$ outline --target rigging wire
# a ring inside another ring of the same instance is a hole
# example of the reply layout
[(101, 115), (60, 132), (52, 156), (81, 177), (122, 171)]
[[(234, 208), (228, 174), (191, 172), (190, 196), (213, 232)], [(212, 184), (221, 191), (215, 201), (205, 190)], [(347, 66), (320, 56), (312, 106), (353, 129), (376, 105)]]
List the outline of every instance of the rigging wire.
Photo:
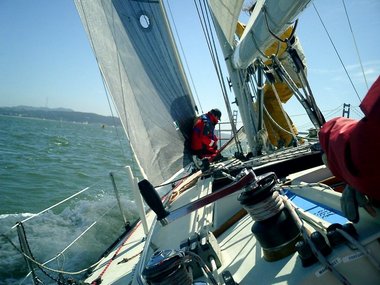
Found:
[(203, 32), (206, 38), (206, 41), (211, 57), (214, 67), (217, 73), (218, 79), (221, 86), (222, 86), (222, 78), (221, 71), (218, 67), (216, 59), (217, 58), (217, 54), (215, 46), (213, 45), (214, 41), (212, 37), (212, 34), (209, 25), (206, 25), (206, 18), (207, 18), (205, 14), (206, 6), (204, 9), (202, 6), (201, 0), (198, 0), (200, 4), (197, 4), (196, 0), (194, 0), (198, 16), (199, 17)]
[(337, 108), (327, 111), (326, 110), (325, 116), (330, 118), (335, 114), (336, 114), (340, 113), (343, 107), (342, 103), (341, 106), (340, 104)]
[(347, 10), (345, 3), (345, 0), (342, 0), (342, 4), (343, 4), (346, 16), (349, 26), (353, 40), (355, 47), (358, 58), (361, 68), (362, 72), (365, 82), (367, 89), (368, 92), (369, 88), (367, 80), (364, 69), (360, 55), (359, 51), (355, 37), (352, 27), (351, 23)]
[[(203, 0), (203, 7), (202, 4), (202, 0), (198, 0), (199, 4), (194, 0), (194, 2), (201, 25), (204, 33), (211, 57), (218, 79), (219, 83), (225, 103), (229, 118), (229, 119), (234, 136), (236, 138), (237, 129), (233, 120), (232, 114), (231, 105), (229, 101), (225, 84), (223, 80), (224, 77), (220, 63), (215, 41), (214, 35), (211, 28), (211, 24), (212, 18), (210, 21), (210, 13), (207, 7), (207, 3)], [(243, 152), (239, 141), (235, 140), (239, 152)]]
[(312, 3), (312, 4), (325, 31), (334, 49), (334, 50), (338, 57), (340, 62), (341, 63), (344, 70), (359, 100), (361, 102), (362, 100), (359, 95), (357, 90), (346, 68), (345, 64), (344, 64), (340, 55), (325, 25), (314, 3)]
[(364, 116), (363, 112), (362, 111), (359, 107), (355, 106), (351, 106), (351, 110), (360, 118), (363, 118)]
[[(42, 263), (38, 262), (31, 252), (25, 231), (24, 224), (28, 219), (25, 220), (16, 224), (13, 228), (20, 226), (25, 237), (26, 244), (31, 254), (30, 256), (24, 252), (22, 248), (18, 248), (6, 234), (1, 234), (13, 247), (17, 251), (27, 259), (33, 263), (47, 276), (51, 279), (55, 280), (59, 284), (63, 284), (62, 282), (60, 283), (52, 276), (45, 271), (68, 275), (78, 275), (88, 271), (88, 270), (93, 268), (99, 264), (101, 260), (81, 270), (72, 272), (62, 270), (63, 266), (62, 263), (61, 269), (57, 269), (50, 267), (45, 266), (56, 259), (58, 264), (58, 257), (64, 257), (64, 253), (81, 238), (92, 228), (97, 224), (99, 220), (103, 219), (113, 209), (112, 207), (108, 209), (100, 216), (98, 220), (94, 222), (90, 225), (78, 236), (68, 245), (55, 256), (48, 260)], [(51, 207), (31, 217), (32, 218), (37, 216), (61, 204), (62, 203), (57, 203)], [(64, 200), (66, 201), (76, 196), (74, 195)], [(91, 187), (88, 187), (78, 193), (81, 193)], [(24, 280), (32, 273), (30, 271), (26, 276)]]

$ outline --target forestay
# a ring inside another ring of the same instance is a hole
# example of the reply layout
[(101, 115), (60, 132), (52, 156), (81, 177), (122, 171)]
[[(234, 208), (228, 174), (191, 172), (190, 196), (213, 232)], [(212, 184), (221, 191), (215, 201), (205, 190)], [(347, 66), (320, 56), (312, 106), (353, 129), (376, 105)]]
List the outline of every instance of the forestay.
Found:
[(186, 139), (190, 132), (195, 114), (195, 104), (183, 71), (164, 9), (161, 1), (83, 0), (74, 0), (83, 24), (88, 35), (100, 69), (109, 93), (113, 99), (124, 128), (139, 164), (145, 176), (155, 185), (161, 183), (169, 178), (187, 163)]

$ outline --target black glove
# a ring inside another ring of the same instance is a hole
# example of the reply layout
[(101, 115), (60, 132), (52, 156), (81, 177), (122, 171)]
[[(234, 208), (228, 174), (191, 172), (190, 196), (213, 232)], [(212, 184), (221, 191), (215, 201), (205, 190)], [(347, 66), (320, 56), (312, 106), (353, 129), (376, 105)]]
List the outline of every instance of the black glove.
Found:
[(212, 161), (215, 162), (222, 161), (226, 159), (221, 155), (221, 154), (219, 151), (215, 157), (214, 157)]
[(359, 215), (358, 206), (363, 207), (371, 216), (375, 216), (376, 212), (370, 203), (369, 199), (363, 194), (359, 192), (352, 187), (347, 184), (343, 192), (340, 200), (342, 212), (347, 219), (355, 223), (359, 222)]

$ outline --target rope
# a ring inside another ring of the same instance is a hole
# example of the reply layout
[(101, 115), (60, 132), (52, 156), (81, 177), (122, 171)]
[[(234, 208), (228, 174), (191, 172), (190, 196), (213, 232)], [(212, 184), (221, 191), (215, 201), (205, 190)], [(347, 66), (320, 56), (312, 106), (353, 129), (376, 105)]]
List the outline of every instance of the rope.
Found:
[[(55, 281), (59, 283), (56, 279), (48, 274), (45, 270), (61, 274), (74, 275), (81, 274), (98, 265), (100, 261), (99, 261), (85, 269), (79, 271), (71, 272), (60, 270), (54, 269), (45, 265), (57, 259), (62, 256), (64, 257), (64, 252), (68, 249), (89, 231), (97, 222), (95, 221), (77, 237), (67, 246), (59, 253), (54, 257), (43, 263), (38, 262), (33, 255), (30, 256), (26, 254), (21, 250), (13, 243), (9, 237), (4, 234), (0, 235), (3, 237), (21, 254), (26, 258), (35, 264), (36, 264), (39, 269), (47, 276)], [(31, 253), (30, 247), (26, 238), (25, 228), (24, 230), (23, 222), (19, 222), (21, 223), (16, 224), (13, 228), (20, 225), (24, 236), (27, 243), (26, 245)], [(61, 204), (61, 202), (57, 204), (31, 217), (31, 218), (36, 217), (41, 214), (54, 207)], [(113, 209), (111, 208), (106, 211), (103, 214), (100, 218), (102, 218)], [(64, 200), (66, 200), (75, 197), (78, 193)], [(29, 272), (26, 277), (29, 276), (31, 272)], [(80, 192), (80, 193), (86, 190), (87, 188)]]
[[(284, 116), (289, 129), (290, 130), (292, 131), (288, 132), (288, 133), (292, 135), (293, 139), (297, 140), (296, 135), (292, 130), (294, 130), (293, 129), (291, 124), (289, 118), (283, 108), (283, 106), (281, 102), (277, 91), (273, 83), (272, 82), (271, 86), (274, 93), (276, 97), (277, 101), (278, 102), (282, 112)], [(265, 107), (265, 111), (268, 112), (266, 109)], [(283, 129), (282, 127), (281, 129)], [(277, 123), (276, 124), (277, 126)]]
[[(4, 234), (1, 234), (1, 236), (5, 238), (14, 248), (17, 251), (26, 258), (38, 266), (42, 268), (53, 272), (62, 274), (75, 275), (83, 273), (96, 266), (101, 262), (99, 261), (85, 269), (75, 272), (68, 272), (51, 268), (48, 267), (43, 264), (38, 262), (33, 256), (30, 256), (26, 254), (14, 244), (10, 238)], [(26, 240), (26, 236), (25, 231), (23, 225), (22, 228)], [(28, 247), (30, 251), (29, 245), (27, 240)], [(23, 224), (20, 222), (21, 226)]]
[(199, 264), (202, 269), (206, 272), (207, 276), (213, 285), (218, 285), (218, 283), (213, 276), (211, 271), (203, 259), (198, 255), (190, 251), (186, 251), (186, 255), (187, 254), (190, 256)]
[(317, 249), (315, 245), (310, 238), (310, 237), (306, 229), (305, 223), (304, 222), (301, 218), (296, 211), (296, 207), (286, 196), (282, 196), (286, 207), (287, 207), (292, 215), (298, 223), (300, 228), (301, 233), (304, 239), (309, 245), (312, 251), (320, 263), (328, 269), (341, 283), (345, 285), (350, 285), (351, 283), (347, 280), (348, 279), (344, 276), (337, 270), (334, 267), (321, 252)]
[(98, 277), (97, 279), (92, 282), (92, 284), (96, 284), (96, 280), (100, 279), (106, 272), (111, 264), (116, 258), (119, 253), (124, 245), (129, 239), (140, 225), (141, 225), (141, 221), (139, 221), (137, 225), (135, 227), (122, 243), (119, 248), (115, 251), (115, 253), (111, 259), (108, 262), (105, 266), (105, 267)]
[(252, 37), (253, 42), (255, 46), (255, 47), (259, 53), (260, 53), (263, 58), (270, 59), (270, 57), (268, 56), (260, 49), (258, 44), (253, 34), (254, 33), (250, 33)]
[(263, 7), (263, 10), (265, 18), (266, 25), (269, 32), (272, 36), (280, 42), (287, 43), (288, 45), (288, 40), (292, 38), (294, 36), (296, 28), (297, 28), (298, 23), (298, 19), (296, 20), (292, 31), (288, 39), (284, 39), (284, 40), (279, 37), (274, 33), (272, 31), (269, 26), (268, 17), (268, 15), (267, 10), (265, 4)]
[(240, 141), (238, 141), (236, 137), (237, 131), (233, 118), (231, 109), (231, 105), (228, 98), (227, 91), (225, 84), (223, 80), (224, 76), (222, 70), (219, 59), (219, 57), (215, 42), (214, 36), (211, 29), (211, 24), (209, 11), (204, 0), (203, 2), (204, 8), (202, 8), (202, 0), (198, 0), (199, 2), (199, 7), (196, 0), (194, 2), (202, 28), (203, 32), (204, 33), (210, 54), (217, 76), (223, 97), (228, 114), (229, 119), (237, 148), (240, 152), (242, 150), (241, 146)]
[(335, 230), (337, 231), (348, 241), (357, 247), (368, 259), (374, 266), (379, 272), (380, 270), (380, 265), (378, 261), (376, 261), (376, 260), (362, 244), (355, 239), (349, 234), (342, 230), (338, 228)]
[(250, 215), (254, 221), (260, 221), (265, 220), (275, 215), (281, 211), (284, 207), (284, 204), (281, 196), (278, 191), (274, 191), (271, 196), (260, 202), (252, 205), (245, 205), (244, 207)]
[(273, 56), (272, 59), (274, 63), (273, 64), (277, 66), (279, 69), (279, 75), (285, 82), (302, 105), (305, 109), (308, 114), (310, 119), (315, 127), (318, 128), (320, 127), (320, 123), (319, 121), (317, 112), (319, 109), (314, 107), (312, 96), (310, 94), (306, 97), (300, 92), (297, 86), (291, 77), (283, 66), (280, 60), (275, 56)]
[[(296, 138), (295, 134), (293, 132), (289, 132), (289, 131), (285, 129), (276, 122), (267, 110), (265, 106), (263, 106), (265, 112), (272, 123), (280, 130), (288, 134), (293, 136), (293, 138)], [(291, 126), (290, 129), (292, 129)]]
[[(73, 275), (82, 273), (88, 271), (91, 267), (88, 268), (82, 271), (77, 273), (67, 272), (50, 268), (41, 263), (36, 260), (31, 251), (28, 241), (26, 237), (26, 233), (23, 225), (21, 222), (17, 224), (20, 226), (25, 239), (26, 245), (27, 248), (31, 255), (32, 256), (30, 256), (23, 252), (23, 250), (18, 248), (12, 241), (9, 237), (3, 234), (1, 236), (8, 240), (8, 241), (16, 250), (17, 251), (27, 259), (37, 266), (47, 277), (56, 282), (59, 284), (66, 284), (59, 279), (57, 279), (52, 276), (47, 272), (45, 270), (61, 274), (69, 274)], [(38, 279), (36, 281), (42, 284), (42, 282)], [(36, 276), (35, 275), (34, 279), (38, 278)]]

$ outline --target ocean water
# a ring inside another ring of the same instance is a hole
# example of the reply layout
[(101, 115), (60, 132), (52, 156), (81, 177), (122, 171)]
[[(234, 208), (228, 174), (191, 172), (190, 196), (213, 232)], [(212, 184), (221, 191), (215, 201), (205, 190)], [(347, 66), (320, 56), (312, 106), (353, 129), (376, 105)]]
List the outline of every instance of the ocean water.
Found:
[[(27, 243), (35, 259), (41, 264), (51, 260), (44, 266), (70, 272), (84, 269), (91, 265), (123, 231), (124, 222), (116, 199), (109, 173), (113, 172), (120, 197), (124, 215), (128, 221), (133, 221), (137, 216), (132, 194), (126, 174), (125, 166), (130, 165), (134, 174), (139, 178), (139, 172), (121, 127), (105, 126), (94, 124), (82, 124), (26, 118), (0, 116), (0, 271), (0, 284), (32, 284), (30, 277), (24, 278), (29, 270), (23, 257), (19, 251), (20, 246), (17, 235), (17, 231), (14, 226), (17, 222), (26, 220), (18, 230), (25, 231)], [(58, 273), (48, 271), (45, 275), (41, 270), (37, 269), (35, 274), (46, 284), (54, 284), (58, 277)], [(44, 213), (38, 213), (81, 191), (81, 193), (64, 203), (52, 208)], [(66, 249), (69, 244), (78, 239), (74, 245)], [(80, 235), (86, 229), (86, 235)], [(72, 277), (80, 278), (80, 274)]]

